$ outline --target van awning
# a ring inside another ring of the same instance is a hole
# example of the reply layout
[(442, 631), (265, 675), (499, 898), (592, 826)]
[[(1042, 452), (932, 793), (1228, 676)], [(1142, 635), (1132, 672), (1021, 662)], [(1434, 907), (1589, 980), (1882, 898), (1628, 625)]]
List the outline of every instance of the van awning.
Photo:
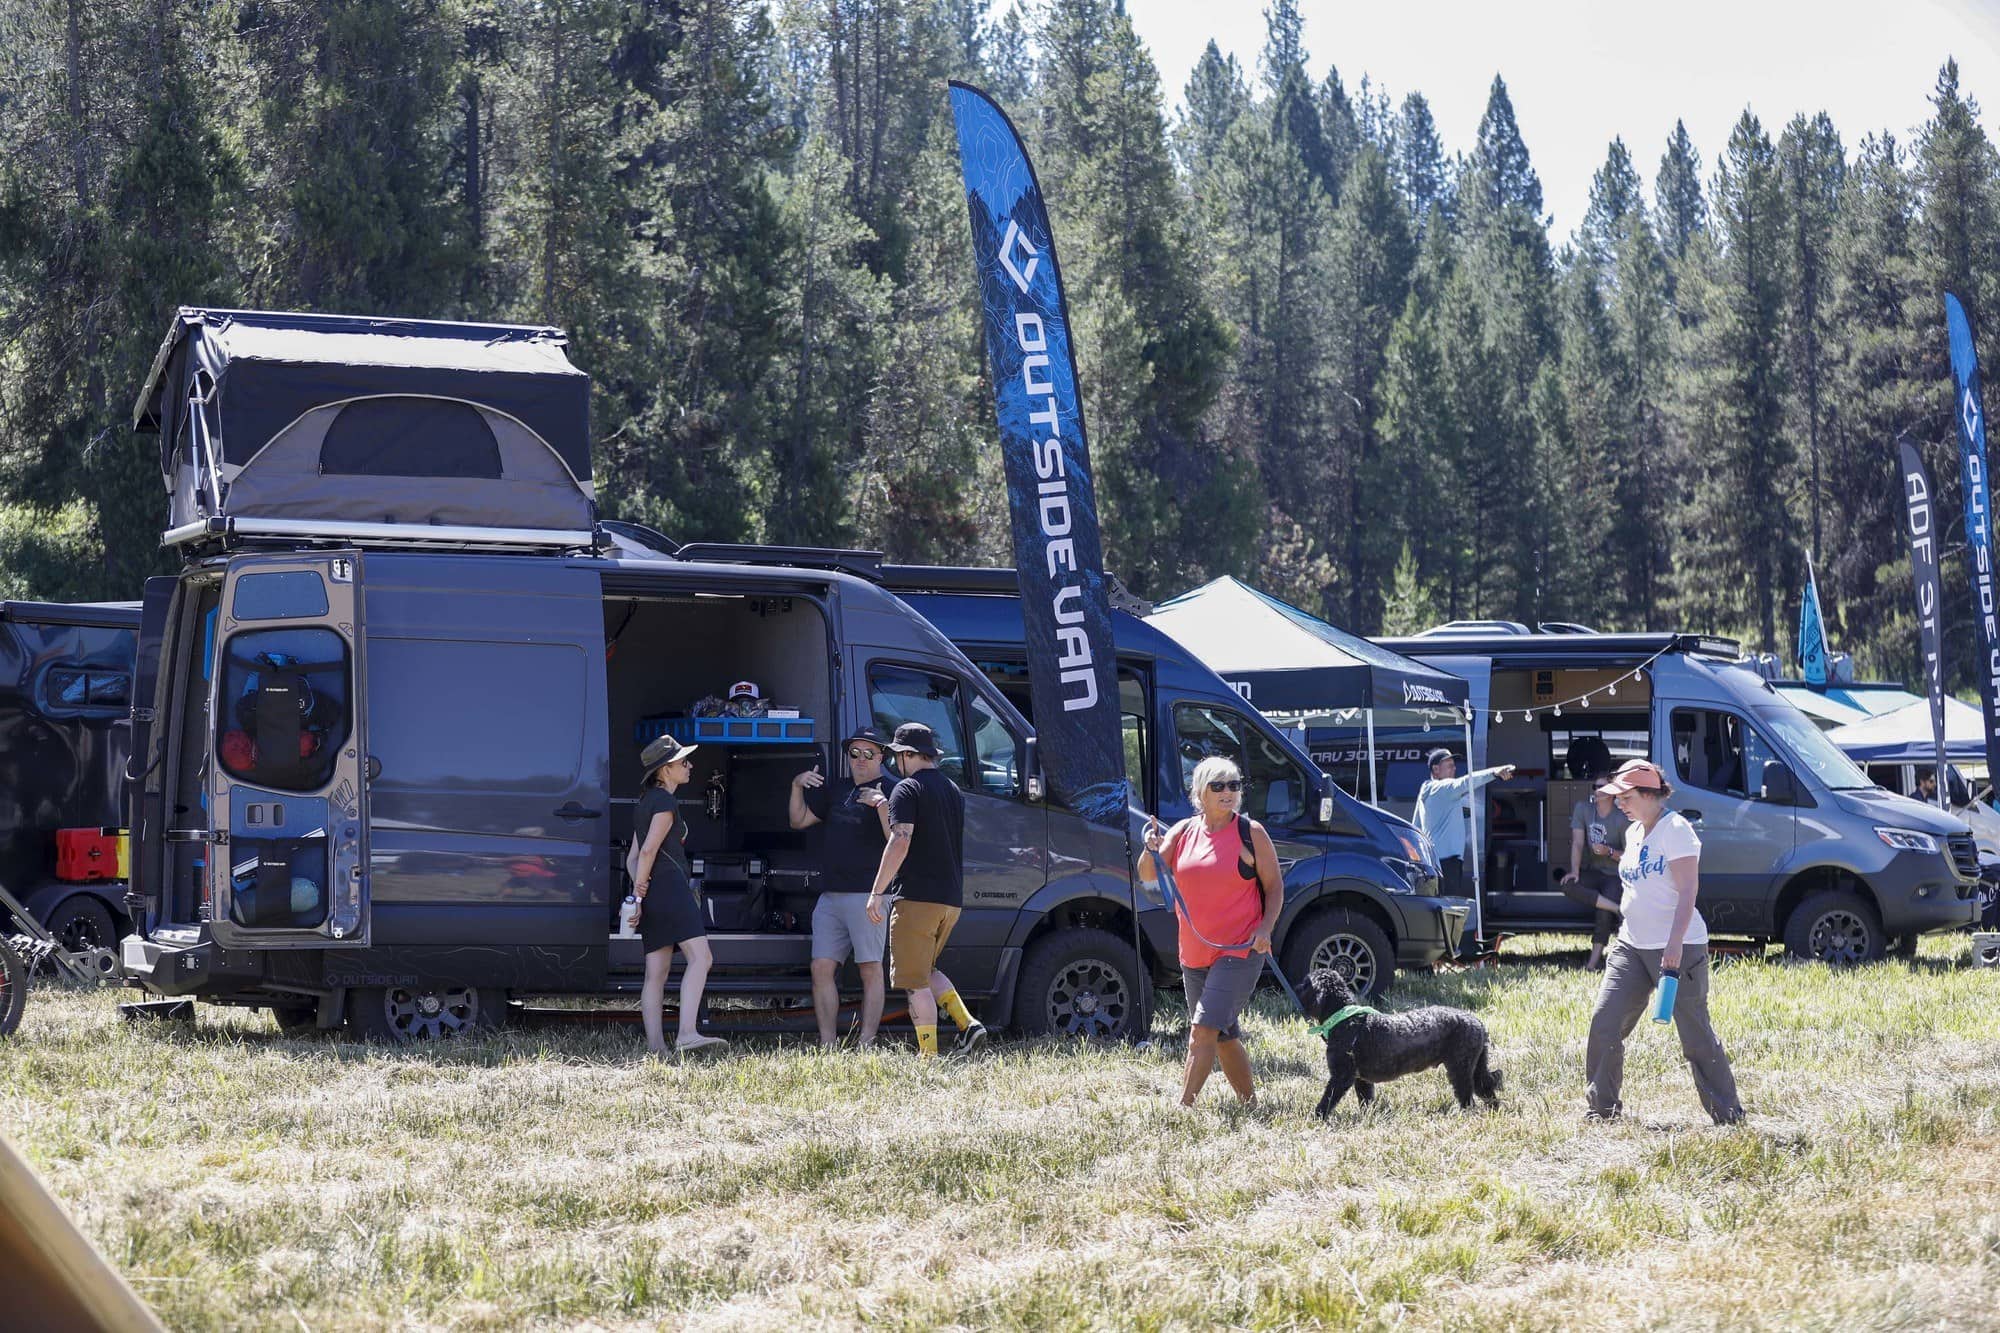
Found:
[(272, 520), (301, 525), (467, 526), (588, 533), (596, 512), (590, 464), (589, 378), (567, 360), (565, 335), (552, 328), (269, 312), (184, 308), (176, 313), (134, 408), (134, 429), (158, 432), (160, 468), (170, 497), (170, 532), (207, 520)]
[(1312, 714), (1352, 709), (1464, 708), (1469, 692), (1467, 681), (1372, 643), (1226, 575), (1156, 607), (1146, 622), (1180, 642), (1264, 713)]

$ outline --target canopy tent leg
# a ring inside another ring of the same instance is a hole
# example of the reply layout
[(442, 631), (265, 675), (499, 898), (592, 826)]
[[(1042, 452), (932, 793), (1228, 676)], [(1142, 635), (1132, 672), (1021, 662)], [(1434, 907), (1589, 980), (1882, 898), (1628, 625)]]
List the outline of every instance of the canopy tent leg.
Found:
[[(1483, 825), (1483, 800), (1474, 807), (1471, 832), (1470, 865), (1472, 884), (1474, 935), (1476, 941), (1483, 945), (1486, 939), (1483, 918), (1483, 844), (1481, 836)], [(1465, 742), (1468, 770), (1474, 765), (1472, 725), (1469, 716), (1464, 725)]]
[(1377, 758), (1374, 725), (1375, 711), (1372, 707), (1365, 711), (1366, 743), (1369, 799), (1370, 805), (1379, 808), (1379, 794), (1377, 784)]

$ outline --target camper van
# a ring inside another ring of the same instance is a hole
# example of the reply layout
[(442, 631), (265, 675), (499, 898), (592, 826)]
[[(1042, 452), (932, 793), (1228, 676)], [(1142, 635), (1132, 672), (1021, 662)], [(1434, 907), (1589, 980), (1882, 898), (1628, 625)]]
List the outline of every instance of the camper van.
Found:
[[(1288, 977), (1327, 965), (1343, 972), (1358, 995), (1380, 994), (1398, 967), (1428, 969), (1454, 952), (1471, 904), (1438, 895), (1437, 870), (1427, 842), (1411, 824), (1365, 805), (1334, 786), (1285, 736), (1194, 655), (1130, 611), (1113, 607), (1112, 622), (1117, 651), (1127, 773), (1137, 800), (1169, 822), (1192, 813), (1186, 789), (1196, 763), (1213, 754), (1233, 759), (1246, 775), (1245, 812), (1267, 826), (1286, 870), (1286, 905), (1275, 936), (1276, 953)], [(1010, 570), (886, 566), (883, 581), (956, 644), (1017, 708), (1032, 715), (1017, 580)]]
[(4, 888), (68, 952), (112, 949), (127, 925), (122, 861), (122, 782), (128, 754), (134, 644), (140, 618), (137, 604), (58, 604), (11, 601), (0, 603), (0, 888)]
[[(812, 857), (786, 817), (790, 779), (810, 766), (837, 773), (835, 744), (857, 726), (929, 723), (965, 796), (966, 909), (941, 962), (990, 1023), (1100, 1037), (1124, 1036), (1145, 1012), (1123, 829), (1092, 827), (1044, 797), (1032, 732), (1002, 691), (935, 628), (841, 553), (748, 547), (652, 548), (595, 521), (581, 381), (556, 330), (191, 310), (177, 316), (135, 412), (138, 426), (159, 431), (181, 572), (147, 582), (136, 662), (132, 887), (137, 916), (121, 957), (132, 983), (156, 995), (272, 1009), (283, 1024), (337, 1026), (400, 1041), (497, 1023), (514, 997), (636, 992), (643, 972), (639, 940), (613, 934), (645, 743), (666, 733), (699, 746), (681, 805), (715, 962), (706, 990), (713, 1000), (774, 1002), (808, 1028)], [(1173, 921), (1158, 908), (1139, 923), (1154, 964), (1172, 951)]]
[(1738, 645), (1731, 640), (1684, 634), (1523, 633), (1425, 635), (1383, 641), (1384, 645), (1469, 679), (1476, 711), (1469, 767), (1515, 765), (1516, 774), (1481, 791), (1484, 852), (1479, 905), (1485, 931), (1588, 930), (1590, 920), (1555, 884), (1568, 865), (1570, 810), (1590, 792), (1588, 758), (1648, 758), (1661, 765), (1676, 788), (1671, 805), (1694, 824), (1703, 842), (1699, 905), (1714, 934), (1782, 943), (1791, 955), (1840, 963), (1867, 961), (1926, 932), (1964, 928), (1972, 922), (1978, 863), (1973, 837), (1962, 820), (1881, 789), (1759, 674), (1738, 663)]

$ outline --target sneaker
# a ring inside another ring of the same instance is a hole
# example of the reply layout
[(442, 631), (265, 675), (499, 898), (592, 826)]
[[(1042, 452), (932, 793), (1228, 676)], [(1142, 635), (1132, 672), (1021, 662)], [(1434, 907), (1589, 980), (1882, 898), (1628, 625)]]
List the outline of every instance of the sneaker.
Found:
[(953, 1056), (964, 1056), (972, 1053), (987, 1042), (989, 1035), (988, 1030), (983, 1023), (975, 1021), (971, 1027), (960, 1032), (955, 1039), (952, 1049)]

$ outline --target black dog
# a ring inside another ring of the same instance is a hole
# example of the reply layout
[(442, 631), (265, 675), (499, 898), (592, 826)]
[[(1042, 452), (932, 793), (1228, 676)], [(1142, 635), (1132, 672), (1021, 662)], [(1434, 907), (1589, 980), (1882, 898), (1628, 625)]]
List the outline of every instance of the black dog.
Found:
[[(1489, 1067), (1489, 1039), (1484, 1025), (1472, 1014), (1449, 1007), (1433, 1006), (1396, 1014), (1360, 1013), (1345, 1019), (1326, 1034), (1329, 1079), (1315, 1114), (1327, 1118), (1351, 1085), (1363, 1106), (1372, 1102), (1376, 1085), (1442, 1064), (1461, 1109), (1470, 1107), (1475, 1094), (1491, 1106), (1497, 1106), (1502, 1073)], [(1314, 970), (1299, 991), (1306, 1013), (1317, 1023), (1357, 1003), (1346, 980), (1330, 967)]]

